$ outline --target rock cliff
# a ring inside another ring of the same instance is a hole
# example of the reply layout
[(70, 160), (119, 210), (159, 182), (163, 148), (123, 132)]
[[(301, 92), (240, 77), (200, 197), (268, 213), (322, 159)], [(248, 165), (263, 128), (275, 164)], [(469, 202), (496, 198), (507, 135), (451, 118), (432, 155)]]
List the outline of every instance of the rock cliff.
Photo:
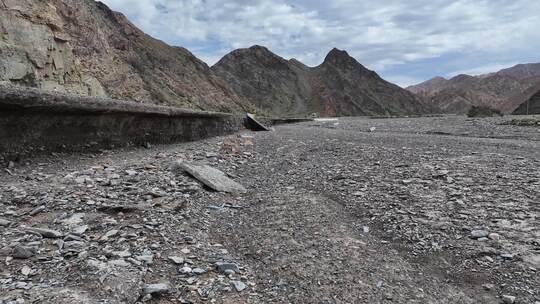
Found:
[(50, 0), (46, 1), (24, 0), (1, 0), (0, 8), (0, 81), (12, 84), (93, 96), (108, 96), (114, 98), (187, 107), (197, 109), (227, 111), (237, 111), (247, 105), (217, 77), (212, 72), (206, 64), (181, 47), (172, 47), (145, 34), (126, 19), (122, 14), (112, 11), (102, 3), (91, 0)]

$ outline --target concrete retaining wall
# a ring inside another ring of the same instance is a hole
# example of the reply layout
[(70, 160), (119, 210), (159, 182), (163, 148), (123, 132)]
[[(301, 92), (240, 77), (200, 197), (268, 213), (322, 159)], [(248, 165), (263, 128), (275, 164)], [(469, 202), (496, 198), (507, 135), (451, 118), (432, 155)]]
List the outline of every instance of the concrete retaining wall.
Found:
[(0, 87), (0, 156), (7, 158), (22, 155), (54, 151), (84, 151), (148, 143), (169, 143), (194, 140), (236, 132), (242, 128), (242, 117), (230, 114), (192, 111), (183, 109), (98, 98), (64, 95), (32, 89), (24, 89), (5, 87)]

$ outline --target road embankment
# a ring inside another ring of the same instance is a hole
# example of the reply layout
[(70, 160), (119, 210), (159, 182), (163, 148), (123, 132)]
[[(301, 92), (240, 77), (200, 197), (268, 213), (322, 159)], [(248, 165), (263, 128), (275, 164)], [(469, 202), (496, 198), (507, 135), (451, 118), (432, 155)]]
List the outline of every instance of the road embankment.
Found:
[(60, 94), (33, 89), (23, 89), (3, 86), (0, 90), (0, 155), (4, 157), (59, 151), (85, 151), (134, 145), (153, 144), (162, 144), (196, 140), (236, 132), (243, 128), (241, 116), (223, 113), (194, 111), (185, 109), (100, 98)]

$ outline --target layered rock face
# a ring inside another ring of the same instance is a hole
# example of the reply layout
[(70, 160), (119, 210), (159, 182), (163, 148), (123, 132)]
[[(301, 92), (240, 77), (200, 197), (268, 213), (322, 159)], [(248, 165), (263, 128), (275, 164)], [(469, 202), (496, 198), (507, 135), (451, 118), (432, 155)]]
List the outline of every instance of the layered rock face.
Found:
[(465, 114), (473, 105), (480, 106), (488, 106), (500, 110), (505, 113), (510, 113), (516, 109), (519, 105), (532, 96), (536, 90), (530, 90), (540, 83), (540, 64), (520, 64), (508, 69), (505, 69), (498, 72), (479, 76), (459, 75), (450, 79), (438, 77), (417, 85), (406, 88), (412, 92), (419, 95), (440, 108), (446, 113)]
[(108, 96), (114, 98), (187, 107), (207, 110), (240, 111), (246, 104), (217, 77), (212, 72), (209, 67), (184, 48), (172, 47), (145, 34), (128, 21), (122, 14), (112, 11), (103, 4), (92, 0), (52, 0), (46, 1), (24, 0), (1, 0), (0, 5), (0, 80), (13, 84), (94, 96)]
[(244, 97), (252, 103), (274, 115), (285, 116), (296, 116), (317, 113), (323, 116), (391, 115), (422, 114), (432, 112), (433, 108), (425, 104), (413, 94), (380, 78), (376, 73), (367, 69), (344, 51), (333, 49), (327, 56), (322, 64), (316, 67), (309, 67), (294, 59), (288, 60), (280, 57), (263, 47), (259, 46), (254, 46), (248, 49), (239, 49), (228, 54), (212, 67), (213, 71), (228, 83), (238, 95)]
[(21, 85), (88, 95), (102, 96), (106, 94), (104, 89), (98, 80), (90, 74), (83, 72), (83, 68), (78, 62), (69, 43), (71, 39), (64, 29), (62, 19), (53, 5), (44, 1), (4, 0), (0, 5), (0, 81)]

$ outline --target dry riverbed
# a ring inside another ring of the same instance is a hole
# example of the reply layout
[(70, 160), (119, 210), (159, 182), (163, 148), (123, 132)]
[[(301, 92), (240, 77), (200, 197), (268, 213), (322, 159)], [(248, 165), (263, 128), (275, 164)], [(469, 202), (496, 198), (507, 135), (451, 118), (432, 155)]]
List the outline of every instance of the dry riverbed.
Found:
[[(273, 132), (243, 133), (191, 143), (81, 155), (56, 154), (9, 164), (0, 174), (0, 303), (415, 303), (540, 303), (540, 127), (502, 125), (511, 118), (468, 119), (462, 116), (406, 119), (341, 119), (337, 122), (310, 122), (276, 127)], [(172, 165), (177, 161), (207, 164), (222, 171), (248, 189), (246, 194), (215, 193)]]

